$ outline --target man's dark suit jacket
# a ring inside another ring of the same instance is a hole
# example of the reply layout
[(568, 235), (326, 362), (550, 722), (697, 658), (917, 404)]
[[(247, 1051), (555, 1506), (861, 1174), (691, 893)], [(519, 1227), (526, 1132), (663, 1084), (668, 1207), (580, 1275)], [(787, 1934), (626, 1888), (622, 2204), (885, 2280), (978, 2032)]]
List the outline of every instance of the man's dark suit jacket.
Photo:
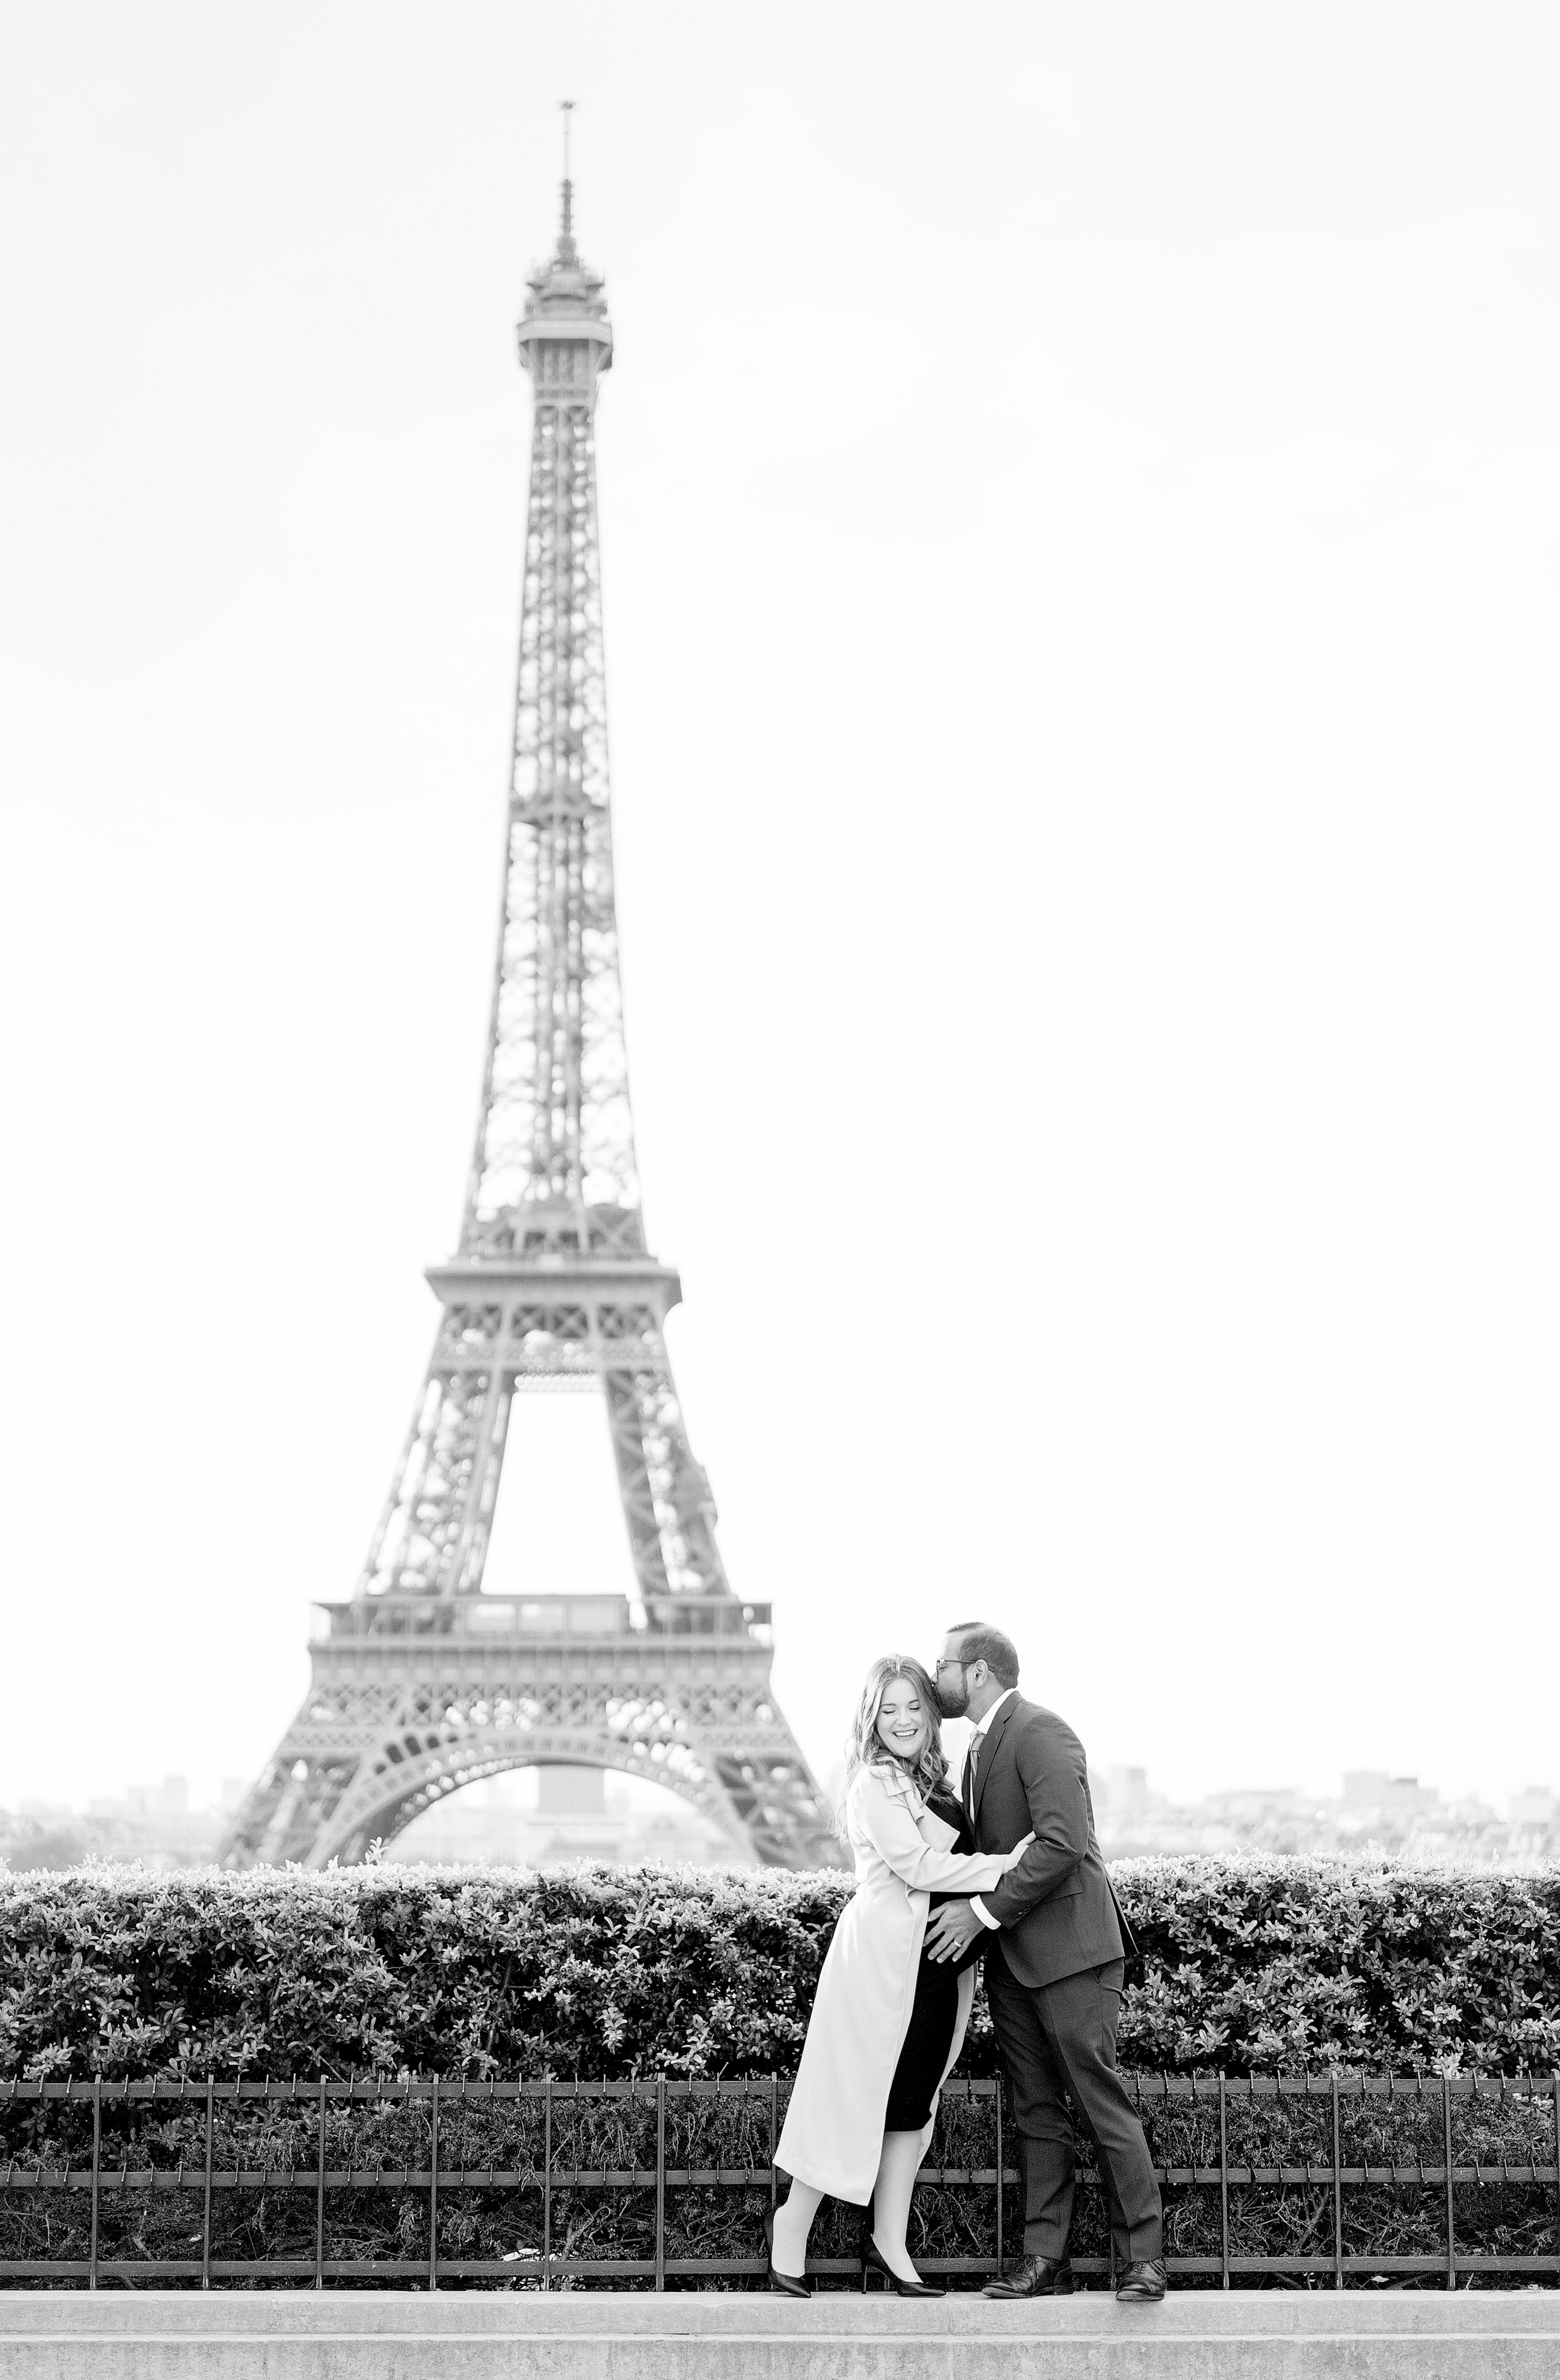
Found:
[(1124, 1925), (1095, 1839), (1083, 1747), (1060, 1717), (1014, 1694), (994, 1715), (978, 1751), (973, 1806), (977, 1847), (982, 1852), (1009, 1850), (1033, 1829), (1034, 1840), (996, 1888), (979, 1897), (1001, 1928), (990, 1946), (1020, 1982), (1033, 1989), (1124, 1957)]

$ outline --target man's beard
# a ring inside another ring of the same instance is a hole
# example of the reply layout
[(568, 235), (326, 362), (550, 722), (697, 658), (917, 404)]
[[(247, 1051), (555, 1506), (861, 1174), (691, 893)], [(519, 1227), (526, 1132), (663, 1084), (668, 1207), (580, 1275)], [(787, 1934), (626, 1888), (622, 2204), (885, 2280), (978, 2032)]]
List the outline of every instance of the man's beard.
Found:
[(969, 1701), (968, 1690), (961, 1676), (957, 1687), (937, 1683), (935, 1687), (936, 1697), (942, 1716), (946, 1718), (958, 1718), (967, 1711)]

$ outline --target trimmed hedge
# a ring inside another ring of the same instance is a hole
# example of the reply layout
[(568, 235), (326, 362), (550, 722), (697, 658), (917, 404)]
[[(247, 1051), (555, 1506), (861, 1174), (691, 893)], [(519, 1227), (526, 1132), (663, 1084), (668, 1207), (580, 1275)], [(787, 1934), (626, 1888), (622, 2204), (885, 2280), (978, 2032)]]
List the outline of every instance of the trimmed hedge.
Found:
[[(823, 1954), (852, 1880), (833, 1873), (581, 1869), (546, 1872), (382, 1868), (160, 1876), (119, 1868), (0, 1877), (0, 2076), (403, 2072), (570, 2076), (788, 2074), (795, 2067)], [(1126, 2068), (1240, 2074), (1317, 2070), (1542, 2072), (1560, 2065), (1560, 1876), (1419, 1874), (1356, 1864), (1268, 1859), (1124, 1863), (1115, 1877), (1143, 1956), (1129, 1972), (1119, 2054)], [(996, 2071), (990, 2025), (979, 2000), (962, 2071)]]
[[(461, 2073), (471, 2076), (790, 2075), (796, 2063), (820, 1963), (851, 1881), (837, 1875), (591, 1870), (547, 1873), (379, 1869), (160, 1876), (120, 1868), (0, 1878), (0, 2077)], [(1124, 2066), (1239, 2074), (1340, 2068), (1512, 2074), (1560, 2065), (1560, 1877), (1453, 1876), (1268, 1859), (1124, 1864), (1115, 1876), (1144, 1955), (1130, 1972), (1120, 2046)], [(201, 2237), (204, 2093), (183, 2103), (110, 2100), (102, 2112), (105, 2168), (160, 2168), (161, 2190), (103, 2192), (100, 2252), (106, 2260), (189, 2259)], [(1459, 2189), (1458, 2248), (1498, 2258), (1553, 2253), (1554, 2186), (1521, 2177), (1553, 2161), (1554, 2107), (1516, 2088), (1457, 2103), (1455, 2164), (1478, 2168), (1481, 2187)], [(1229, 2099), (1230, 2158), (1314, 2177), (1231, 2191), (1229, 2246), (1235, 2254), (1320, 2256), (1331, 2280), (1328, 2099)], [(313, 2192), (284, 2184), (316, 2168), (318, 2103), (304, 2095), (218, 2108), (216, 2162), (250, 2169), (250, 2184), (214, 2194), (213, 2256), (313, 2256)], [(394, 2178), (383, 2190), (333, 2189), (325, 2213), (324, 2251), (365, 2277), (426, 2272), (429, 2192)], [(1375, 2180), (1345, 2194), (1346, 2252), (1421, 2262), (1412, 2278), (1444, 2275), (1445, 2195), (1437, 2183)], [(540, 2191), (475, 2188), (440, 2198), (441, 2256), (491, 2260), (530, 2287), (542, 2238)], [(587, 2261), (651, 2255), (656, 2236), (655, 2192), (560, 2182), (551, 2198), (552, 2252)], [(1343, 2162), (1411, 2173), (1441, 2158), (1441, 2092), (1344, 2102)], [(655, 2158), (653, 2104), (555, 2101), (550, 2161), (558, 2169), (643, 2168)], [(755, 2103), (699, 2097), (671, 2103), (669, 2164), (750, 2171), (768, 2159), (768, 2094)], [(768, 2188), (668, 2189), (667, 2254), (757, 2257)], [(89, 2193), (0, 2187), (0, 2256), (42, 2269), (89, 2254)], [(330, 2163), (399, 2175), (428, 2161), (428, 2107), (377, 2101), (329, 2111)], [(535, 2168), (542, 2155), (542, 2111), (537, 2100), (448, 2108), (441, 2157), (460, 2171)], [(6, 2175), (91, 2161), (92, 2107), (0, 2096), (0, 2155)], [(911, 2246), (917, 2257), (991, 2258), (997, 2251), (993, 2189), (926, 2180), (916, 2192)], [(1208, 2168), (1218, 2153), (1217, 2094), (1144, 2107), (1155, 2157), (1170, 2168)], [(1167, 2245), (1212, 2287), (1220, 2267), (1220, 2193), (1181, 2179), (1167, 2195)], [(929, 2162), (963, 2170), (990, 2164), (992, 2107), (947, 2098)], [(860, 2216), (830, 2202), (814, 2235), (817, 2255), (853, 2256)], [(1074, 2249), (1101, 2255), (1107, 2242), (1099, 2188), (1082, 2191)], [(996, 2046), (979, 1998), (963, 2070), (994, 2072)], [(1007, 2191), (1008, 2250), (1022, 2224), (1019, 2192)]]

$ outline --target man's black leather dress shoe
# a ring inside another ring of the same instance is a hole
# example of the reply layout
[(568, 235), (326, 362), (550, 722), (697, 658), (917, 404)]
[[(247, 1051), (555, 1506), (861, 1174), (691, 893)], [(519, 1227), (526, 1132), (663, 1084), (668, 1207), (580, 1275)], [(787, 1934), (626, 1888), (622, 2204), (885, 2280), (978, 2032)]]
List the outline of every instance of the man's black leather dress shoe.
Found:
[(1167, 2288), (1166, 2265), (1163, 2258), (1129, 2264), (1116, 2290), (1117, 2301), (1126, 2303), (1157, 2303), (1165, 2298)]
[(985, 2285), (982, 2294), (985, 2298), (1013, 2301), (1052, 2295), (1069, 2295), (1074, 2292), (1074, 2277), (1069, 2259), (1026, 2255), (996, 2279)]

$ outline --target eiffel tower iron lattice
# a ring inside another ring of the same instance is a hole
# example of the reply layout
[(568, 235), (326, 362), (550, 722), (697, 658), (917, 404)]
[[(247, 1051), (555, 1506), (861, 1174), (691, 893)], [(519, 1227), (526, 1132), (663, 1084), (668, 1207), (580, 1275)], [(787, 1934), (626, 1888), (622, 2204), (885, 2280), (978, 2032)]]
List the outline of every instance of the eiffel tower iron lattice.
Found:
[[(565, 1763), (653, 1778), (713, 1821), (734, 1851), (769, 1864), (816, 1866), (840, 1858), (821, 1797), (770, 1690), (769, 1607), (736, 1599), (721, 1566), (710, 1485), (690, 1449), (665, 1344), (665, 1318), (682, 1294), (677, 1274), (648, 1253), (641, 1213), (623, 1035), (611, 854), (594, 434), (598, 385), (613, 355), (601, 280), (577, 255), (567, 171), (555, 254), (531, 276), (518, 346), (533, 384), (533, 425), (515, 736), (501, 929), (481, 1104), (456, 1257), (427, 1275), (443, 1308), (425, 1383), (355, 1596), (322, 1607), (328, 1632), (311, 1646), (312, 1680), (301, 1708), (234, 1823), (221, 1853), (226, 1864), (353, 1862), (460, 1786), (517, 1767)], [(581, 1388), (603, 1396), (636, 1593), (500, 1595), (482, 1586), (514, 1401), (524, 1390)]]

